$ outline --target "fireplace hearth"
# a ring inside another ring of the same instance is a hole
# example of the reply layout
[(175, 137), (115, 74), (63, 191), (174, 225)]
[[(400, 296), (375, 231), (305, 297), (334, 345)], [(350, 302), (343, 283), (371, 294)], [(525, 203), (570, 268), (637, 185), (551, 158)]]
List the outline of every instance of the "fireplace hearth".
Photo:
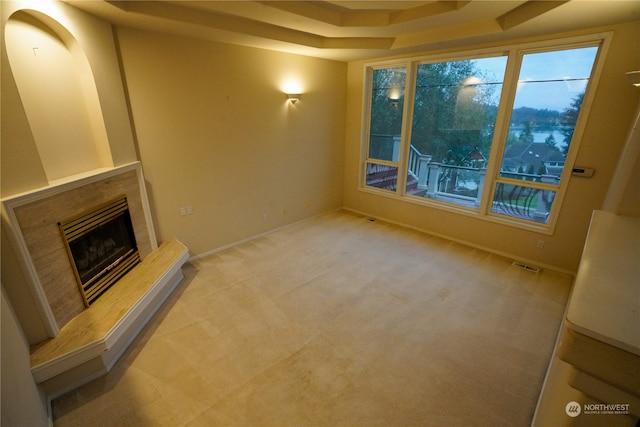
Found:
[[(3, 232), (6, 223), (7, 236), (25, 280), (33, 305), (23, 303), (16, 306), (30, 322), (31, 371), (36, 382), (50, 400), (109, 371), (149, 320), (183, 279), (182, 266), (189, 258), (189, 250), (177, 240), (167, 240), (159, 247), (156, 240), (145, 188), (145, 181), (140, 163), (134, 162), (112, 168), (87, 172), (28, 192), (2, 199)], [(94, 287), (99, 298), (93, 300), (90, 307), (86, 307), (78, 288)], [(105, 280), (102, 274), (91, 282), (90, 277), (113, 271), (123, 272), (122, 277)], [(69, 245), (61, 232), (58, 222), (70, 233)], [(128, 264), (132, 258), (135, 268)]]
[(58, 223), (85, 306), (88, 307), (132, 268), (140, 262), (140, 257), (137, 247), (126, 196), (123, 195)]

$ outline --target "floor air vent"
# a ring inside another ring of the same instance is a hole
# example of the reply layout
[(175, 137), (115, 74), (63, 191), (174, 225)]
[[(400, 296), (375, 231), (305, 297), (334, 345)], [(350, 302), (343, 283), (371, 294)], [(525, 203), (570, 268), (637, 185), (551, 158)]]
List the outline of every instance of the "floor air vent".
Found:
[(511, 264), (513, 265), (527, 271), (538, 273), (540, 270), (538, 267), (530, 266), (526, 264), (515, 261)]

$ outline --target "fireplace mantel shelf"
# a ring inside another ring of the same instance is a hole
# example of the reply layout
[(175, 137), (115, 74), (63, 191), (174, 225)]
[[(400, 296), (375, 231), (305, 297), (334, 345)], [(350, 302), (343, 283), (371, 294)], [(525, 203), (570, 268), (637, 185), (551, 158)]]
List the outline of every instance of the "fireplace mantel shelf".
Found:
[(36, 382), (44, 385), (50, 395), (61, 394), (74, 387), (109, 371), (115, 362), (162, 303), (183, 278), (181, 268), (188, 258), (188, 249), (175, 239), (164, 243), (149, 255), (86, 310), (79, 314), (61, 329), (57, 336), (34, 346), (31, 352), (31, 370)]

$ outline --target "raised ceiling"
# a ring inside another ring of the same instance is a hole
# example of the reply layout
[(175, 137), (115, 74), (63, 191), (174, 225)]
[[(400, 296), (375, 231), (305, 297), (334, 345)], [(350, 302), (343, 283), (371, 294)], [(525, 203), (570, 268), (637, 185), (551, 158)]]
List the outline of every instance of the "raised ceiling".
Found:
[(344, 61), (363, 59), (420, 51), (540, 35), (640, 20), (640, 0), (581, 0), (559, 1), (545, 0), (397, 1), (143, 1), (66, 0), (69, 4), (118, 25), (164, 32), (185, 36)]

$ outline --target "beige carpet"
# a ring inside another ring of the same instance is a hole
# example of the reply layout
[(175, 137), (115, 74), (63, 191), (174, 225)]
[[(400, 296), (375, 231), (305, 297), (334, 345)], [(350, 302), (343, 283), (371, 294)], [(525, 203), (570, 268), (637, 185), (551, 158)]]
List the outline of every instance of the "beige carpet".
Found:
[(316, 218), (186, 265), (186, 279), (109, 374), (53, 401), (54, 426), (529, 426), (571, 285), (571, 277), (550, 271), (532, 273), (511, 265), (511, 260), (417, 232), (340, 211)]

